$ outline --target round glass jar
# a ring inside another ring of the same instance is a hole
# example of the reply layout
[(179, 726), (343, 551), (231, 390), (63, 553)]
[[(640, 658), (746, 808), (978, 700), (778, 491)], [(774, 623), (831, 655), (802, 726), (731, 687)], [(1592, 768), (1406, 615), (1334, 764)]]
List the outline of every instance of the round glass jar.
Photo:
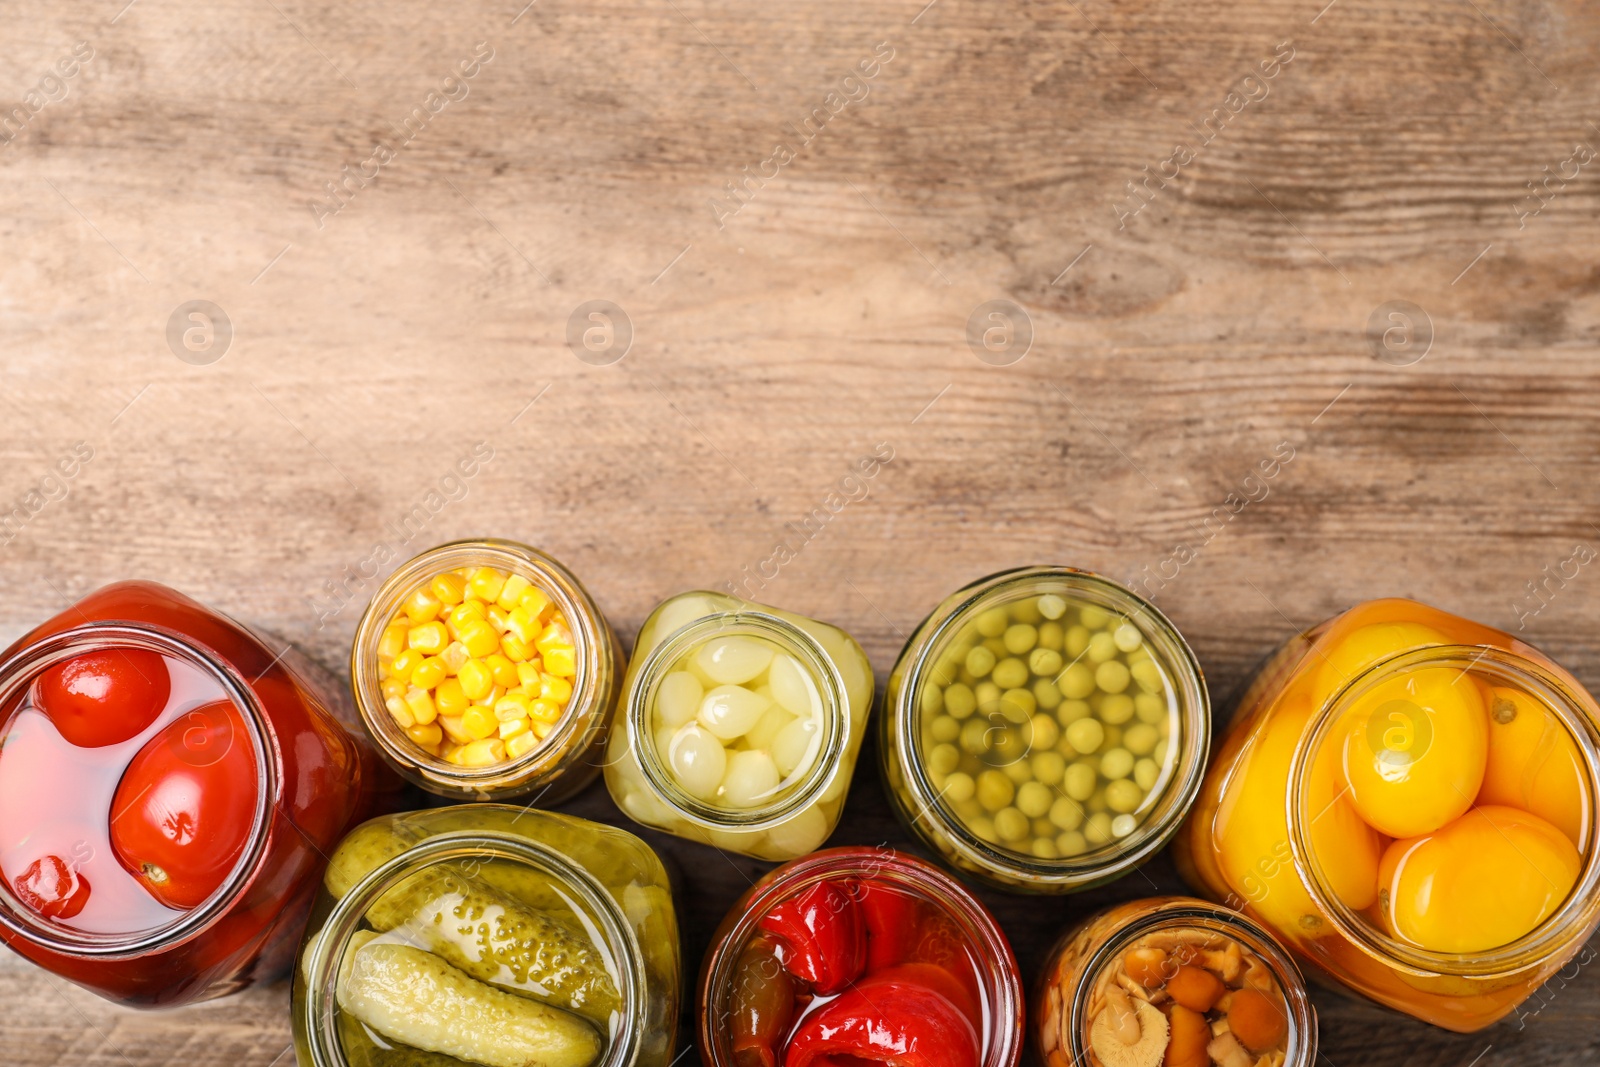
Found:
[[(430, 792), (457, 799), (500, 800), (537, 791), (540, 803), (553, 804), (583, 788), (594, 778), (625, 660), (612, 629), (583, 585), (559, 562), (533, 548), (512, 541), (487, 539), (451, 542), (429, 549), (403, 564), (383, 582), (361, 618), (352, 644), (351, 675), (356, 705), (381, 754), (405, 777)], [(476, 622), (455, 615), (470, 604), (480, 608)], [(551, 652), (540, 635), (561, 635), (562, 646)], [(433, 593), (443, 582), (450, 586), (441, 598)], [(556, 654), (567, 661), (554, 667)]]
[(1193, 898), (1162, 897), (1129, 902), (1097, 912), (1067, 931), (1050, 955), (1037, 995), (1035, 1032), (1039, 1054), (1047, 1067), (1156, 1067), (1163, 1063), (1240, 1065), (1244, 1067), (1309, 1067), (1316, 1061), (1318, 1024), (1299, 969), (1273, 937), (1239, 913)]
[(1476, 1031), (1505, 1016), (1575, 955), (1600, 922), (1600, 860), (1595, 843), (1596, 798), (1600, 795), (1600, 707), (1572, 676), (1531, 646), (1510, 635), (1410, 600), (1367, 601), (1291, 640), (1263, 666), (1241, 700), (1174, 852), (1181, 871), (1193, 885), (1252, 914), (1294, 952), (1311, 974), (1435, 1025), (1462, 1032)]
[[(672, 596), (653, 611), (640, 631), (606, 761), (606, 784), (617, 805), (638, 823), (757, 858), (782, 862), (815, 850), (832, 832), (840, 817), (872, 702), (873, 676), (865, 653), (849, 635), (834, 626), (723, 594), (701, 591)], [(635, 744), (635, 738), (653, 738), (654, 744)]]
[(667, 1067), (673, 1056), (680, 982), (677, 928), (668, 877), (653, 850), (623, 830), (569, 816), (497, 804), (470, 804), (390, 816), (365, 823), (343, 840), (331, 858), (295, 971), (291, 1011), (300, 1067), (438, 1067), (486, 1062), (541, 1062), (557, 1067)]
[[(350, 826), (396, 798), (400, 785), (367, 745), (340, 685), (293, 650), (155, 582), (125, 581), (99, 589), (21, 638), (0, 659), (0, 937), (27, 959), (110, 1000), (132, 1007), (169, 1007), (217, 997), (278, 977), (288, 969), (329, 850)], [(107, 657), (136, 667), (132, 676), (152, 699), (133, 715), (134, 698), (101, 706), (88, 721), (63, 714), (54, 677)], [(178, 819), (194, 833), (156, 863), (151, 849), (167, 848), (155, 828)], [(122, 786), (136, 778), (144, 784), (125, 797)], [(40, 880), (53, 864), (61, 878)]]
[[(888, 848), (847, 847), (822, 851), (773, 869), (744, 894), (720, 924), (703, 963), (698, 991), (699, 1049), (706, 1067), (744, 1067), (759, 1062), (821, 1067), (833, 1055), (852, 1063), (881, 1059), (885, 1046), (908, 1050), (907, 1067), (923, 1062), (951, 1067), (1015, 1067), (1022, 1053), (1024, 1005), (1019, 969), (1006, 938), (984, 906), (949, 875), (920, 859)], [(876, 1049), (858, 1061), (850, 1052)]]
[(940, 603), (910, 637), (889, 677), (880, 729), (880, 754), (888, 794), (903, 822), (952, 866), (1007, 889), (1049, 893), (1074, 892), (1116, 879), (1158, 851), (1175, 833), (1198, 789), (1209, 747), (1209, 699), (1199, 665), (1186, 642), (1157, 608), (1107, 578), (1070, 568), (1037, 566), (1002, 572), (960, 589)]

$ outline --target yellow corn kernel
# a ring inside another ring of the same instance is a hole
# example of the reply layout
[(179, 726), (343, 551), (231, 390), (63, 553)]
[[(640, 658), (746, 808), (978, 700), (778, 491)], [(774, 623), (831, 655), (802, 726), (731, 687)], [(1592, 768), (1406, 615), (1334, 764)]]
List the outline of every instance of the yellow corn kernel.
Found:
[(517, 606), (523, 594), (532, 587), (532, 583), (521, 575), (512, 574), (507, 579), (497, 599), (499, 606), (508, 611)]
[(458, 641), (454, 641), (440, 653), (439, 657), (446, 667), (448, 673), (453, 676), (457, 674), (461, 666), (471, 657), (464, 644)]
[(541, 675), (537, 665), (520, 661), (516, 666), (520, 686), (530, 686), (537, 687), (540, 682)]
[(556, 625), (564, 629), (569, 629), (567, 620), (563, 613), (558, 610), (552, 612), (548, 620), (548, 623)]
[(413, 625), (419, 624), (437, 618), (443, 605), (440, 600), (426, 587), (418, 587), (405, 601), (404, 610), (407, 617)]
[(562, 711), (561, 707), (554, 702), (543, 698), (539, 698), (530, 702), (528, 716), (535, 721), (552, 724), (559, 720)]
[(450, 642), (446, 625), (436, 621), (431, 621), (412, 627), (407, 634), (407, 648), (431, 655), (435, 655), (444, 650)]
[(453, 636), (459, 639), (461, 629), (475, 619), (483, 620), (486, 616), (485, 607), (480, 601), (468, 600), (453, 608), (446, 617), (446, 621)]
[(538, 739), (542, 741), (552, 732), (554, 728), (553, 724), (535, 720), (530, 720), (530, 726), (533, 733)]
[(529, 720), (524, 717), (500, 722), (498, 729), (498, 735), (503, 741), (529, 731)]
[(428, 691), (421, 689), (412, 689), (407, 694), (404, 699), (409, 708), (414, 719), (417, 724), (426, 724), (434, 721), (437, 715), (437, 709), (432, 696)]
[(545, 670), (554, 675), (570, 678), (575, 677), (576, 673), (575, 650), (570, 647), (544, 649), (542, 660)]
[(419, 664), (412, 673), (410, 681), (412, 685), (420, 689), (428, 690), (437, 687), (447, 676), (447, 669), (444, 663), (437, 657), (429, 657)]
[(502, 722), (527, 718), (530, 714), (532, 701), (524, 694), (519, 692), (508, 692), (494, 705), (494, 713), (498, 721)]
[(434, 694), (435, 704), (440, 715), (453, 716), (460, 715), (470, 706), (470, 702), (458, 678), (447, 678), (439, 684)]
[(407, 683), (397, 678), (387, 677), (380, 682), (380, 691), (385, 700), (394, 697), (403, 697), (408, 687)]
[(390, 677), (394, 678), (402, 682), (408, 682), (412, 671), (426, 658), (424, 654), (416, 650), (408, 649), (394, 657), (389, 666)]
[(483, 698), (473, 701), (474, 705), (485, 707), (491, 709), (495, 706), (504, 695), (506, 691), (505, 687), (495, 685), (491, 689)]
[(430, 589), (434, 596), (445, 605), (452, 606), (460, 604), (464, 599), (467, 582), (461, 576), (449, 572), (445, 572), (435, 576), (430, 584)]
[(516, 607), (508, 613), (506, 630), (522, 641), (530, 644), (536, 640), (544, 628), (534, 615), (521, 607)]
[(383, 631), (378, 644), (378, 653), (380, 657), (392, 658), (404, 650), (407, 644), (408, 627), (401, 623), (390, 623)]
[(473, 657), (481, 659), (497, 651), (500, 644), (498, 633), (484, 620), (472, 620), (461, 628), (459, 638)]
[(512, 661), (519, 664), (532, 660), (536, 654), (532, 646), (509, 630), (501, 636), (500, 648), (503, 654)]
[(506, 575), (497, 569), (481, 567), (474, 571), (468, 583), (469, 592), (475, 598), (486, 603), (496, 602), (506, 582)]
[(440, 716), (437, 721), (446, 736), (455, 744), (464, 744), (473, 739), (471, 735), (465, 729), (463, 716)]
[(468, 708), (462, 717), (462, 725), (467, 734), (474, 739), (481, 739), (493, 735), (498, 727), (498, 720), (492, 710), (475, 705)]
[(509, 612), (494, 604), (488, 607), (486, 614), (486, 619), (499, 635), (506, 632), (509, 626)]
[(517, 759), (531, 751), (537, 746), (540, 739), (536, 734), (530, 731), (516, 735), (505, 743), (506, 752), (509, 759)]
[(570, 700), (572, 693), (571, 683), (564, 678), (558, 677), (547, 673), (540, 676), (539, 696), (563, 706)]
[(488, 695), (494, 685), (493, 671), (480, 659), (468, 659), (459, 669), (457, 678), (463, 691), (469, 700), (476, 701)]
[(454, 755), (452, 761), (458, 765), (471, 767), (488, 766), (504, 761), (506, 757), (506, 744), (497, 738), (475, 740), (461, 747)]
[(415, 719), (403, 695), (386, 699), (385, 705), (395, 722), (403, 728), (410, 728), (416, 725)]
[(438, 722), (414, 726), (406, 731), (408, 737), (417, 744), (425, 748), (431, 749), (440, 744), (442, 737), (442, 732)]
[(548, 621), (554, 609), (553, 602), (547, 593), (537, 587), (533, 587), (523, 593), (519, 599), (517, 606), (523, 609), (533, 618), (539, 621), (542, 625)]
[(542, 656), (547, 649), (558, 648), (570, 648), (574, 646), (570, 632), (563, 626), (552, 621), (540, 633), (533, 643)]
[(511, 688), (521, 684), (517, 673), (515, 664), (503, 655), (497, 652), (484, 657), (485, 664), (490, 667), (496, 684), (506, 688)]

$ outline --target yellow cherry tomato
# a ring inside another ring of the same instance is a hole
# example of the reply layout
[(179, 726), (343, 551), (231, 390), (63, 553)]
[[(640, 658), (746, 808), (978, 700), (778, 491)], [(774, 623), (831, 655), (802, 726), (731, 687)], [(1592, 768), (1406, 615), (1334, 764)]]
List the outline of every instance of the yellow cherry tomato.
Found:
[(1506, 945), (1529, 933), (1559, 907), (1577, 881), (1582, 864), (1578, 851), (1562, 832), (1548, 822), (1518, 809), (1499, 806), (1477, 807), (1435, 833), (1391, 843), (1380, 866), (1385, 917), (1392, 936), (1428, 950), (1449, 953), (1480, 952)]
[(1584, 788), (1585, 771), (1572, 735), (1551, 712), (1529, 694), (1498, 686), (1491, 691), (1488, 703), (1488, 762), (1478, 804), (1502, 805), (1531, 812), (1557, 827), (1579, 848), (1590, 835), (1591, 815)]
[(1387, 841), (1362, 820), (1351, 802), (1341, 765), (1341, 754), (1337, 745), (1325, 743), (1312, 762), (1303, 810), (1311, 846), (1327, 884), (1346, 906), (1356, 911), (1366, 910), (1377, 900), (1379, 863)]
[(1382, 834), (1399, 839), (1430, 833), (1459, 817), (1472, 805), (1485, 775), (1488, 721), (1481, 690), (1466, 672), (1449, 666), (1416, 670), (1373, 687), (1348, 708), (1338, 728), (1343, 738), (1344, 769), (1353, 806), (1363, 820)]
[(1426, 647), (1451, 643), (1448, 638), (1437, 630), (1419, 623), (1403, 622), (1381, 622), (1359, 627), (1333, 645), (1323, 650), (1323, 658), (1317, 672), (1318, 697), (1324, 702), (1339, 689), (1380, 660), (1404, 652)]

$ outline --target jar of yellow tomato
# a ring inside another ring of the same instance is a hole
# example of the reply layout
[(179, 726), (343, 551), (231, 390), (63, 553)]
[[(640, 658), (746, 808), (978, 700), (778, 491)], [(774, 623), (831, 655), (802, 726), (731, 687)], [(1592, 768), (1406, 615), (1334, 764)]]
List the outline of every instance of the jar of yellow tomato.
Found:
[(1576, 953), (1600, 922), (1600, 857), (1595, 844), (1595, 804), (1600, 788), (1600, 707), (1574, 678), (1538, 650), (1511, 635), (1406, 599), (1367, 601), (1293, 639), (1264, 665), (1242, 699), (1175, 847), (1180, 869), (1195, 886), (1256, 916), (1319, 975), (1383, 1004), (1450, 1030), (1473, 1032), (1505, 1016)]

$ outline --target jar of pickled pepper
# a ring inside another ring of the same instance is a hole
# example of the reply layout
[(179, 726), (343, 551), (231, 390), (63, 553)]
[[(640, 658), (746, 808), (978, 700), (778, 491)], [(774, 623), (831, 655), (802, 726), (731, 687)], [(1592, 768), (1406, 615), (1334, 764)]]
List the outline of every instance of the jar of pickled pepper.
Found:
[(838, 823), (871, 706), (874, 678), (864, 651), (848, 634), (834, 626), (716, 592), (690, 592), (670, 598), (655, 609), (640, 630), (606, 760), (606, 783), (618, 807), (641, 824), (761, 859), (785, 861), (819, 848)]
[(1157, 608), (1107, 578), (1066, 567), (1029, 567), (989, 576), (946, 597), (913, 633), (891, 673), (880, 728), (880, 755), (888, 792), (903, 822), (954, 867), (1006, 888), (1040, 892), (1070, 892), (1114, 880), (1155, 853), (1173, 836), (1199, 786), (1209, 745), (1209, 700), (1199, 665), (1184, 639)]
[(1409, 600), (1386, 599), (1359, 605), (1290, 640), (1260, 671), (1242, 699), (1174, 851), (1190, 883), (1255, 915), (1315, 972), (1378, 1002), (1442, 1027), (1468, 1033), (1500, 1020), (1572, 957), (1600, 923), (1600, 858), (1595, 841), (1596, 800), (1600, 785), (1600, 707), (1572, 676), (1536, 649), (1511, 635)]
[(377, 590), (358, 624), (351, 651), (351, 676), (357, 707), (381, 754), (406, 778), (430, 792), (459, 799), (495, 800), (537, 792), (541, 804), (556, 804), (594, 779), (625, 661), (619, 641), (587, 590), (564, 565), (534, 548), (505, 539), (455, 541), (429, 549), (397, 568)]
[(340, 843), (329, 862), (296, 969), (291, 1008), (296, 1052), (301, 1067), (454, 1067), (538, 1064), (542, 1067), (667, 1067), (673, 1058), (680, 982), (677, 929), (667, 874), (649, 846), (625, 831), (574, 817), (505, 805), (469, 804), (375, 819), (360, 826)]

